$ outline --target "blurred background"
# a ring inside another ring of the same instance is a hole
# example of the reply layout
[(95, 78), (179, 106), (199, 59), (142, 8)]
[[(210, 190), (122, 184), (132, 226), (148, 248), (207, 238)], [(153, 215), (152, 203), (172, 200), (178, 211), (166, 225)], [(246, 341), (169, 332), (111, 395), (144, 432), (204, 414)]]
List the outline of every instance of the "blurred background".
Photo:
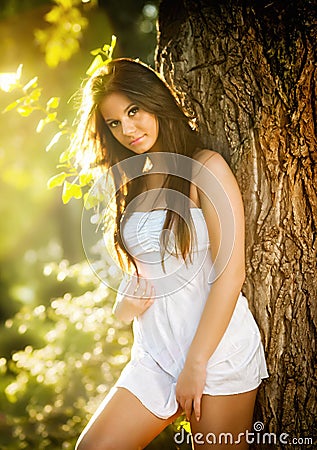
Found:
[[(156, 22), (159, 0), (54, 0), (0, 0), (0, 37), (1, 47), (0, 70), (0, 110), (2, 111), (0, 125), (0, 260), (0, 449), (71, 449), (91, 414), (112, 385), (129, 358), (131, 341), (131, 328), (116, 322), (111, 313), (115, 293), (94, 275), (87, 261), (82, 247), (80, 226), (83, 200), (71, 199), (69, 203), (63, 205), (61, 188), (47, 189), (47, 181), (56, 174), (60, 153), (67, 148), (67, 140), (63, 137), (47, 151), (47, 146), (63, 123), (71, 124), (75, 116), (75, 105), (71, 98), (78, 89), (93, 58), (89, 51), (110, 42), (113, 34), (118, 38), (113, 57), (127, 56), (140, 59), (153, 65), (156, 40)], [(120, 282), (119, 274), (101, 248), (94, 250), (104, 262), (106, 269), (105, 275), (114, 286)], [(47, 102), (56, 97), (60, 98), (58, 109), (52, 100), (50, 112), (57, 111), (58, 121), (54, 118), (39, 132), (38, 123), (48, 112)], [(176, 448), (171, 442), (172, 431), (167, 430), (163, 436), (159, 436), (151, 448)], [(20, 64), (24, 64), (18, 82), (24, 89), (14, 87), (10, 82), (21, 69)], [(31, 93), (33, 99), (25, 101), (18, 100)], [(29, 87), (24, 86), (31, 80)]]
[[(67, 206), (62, 205), (60, 189), (47, 190), (46, 185), (49, 178), (57, 172), (56, 166), (65, 142), (61, 142), (48, 152), (44, 150), (56, 131), (54, 124), (49, 125), (40, 133), (36, 133), (37, 124), (42, 116), (40, 111), (35, 111), (28, 117), (21, 117), (14, 109), (1, 115), (0, 153), (1, 185), (1, 244), (0, 248), (1, 266), (1, 318), (5, 320), (20, 309), (21, 305), (42, 303), (42, 296), (56, 295), (55, 286), (53, 293), (49, 288), (47, 279), (41, 277), (43, 262), (65, 258), (72, 264), (83, 259), (77, 215), (81, 212), (81, 202), (71, 201)], [(59, 116), (71, 123), (75, 115), (75, 104), (70, 99), (78, 89), (93, 58), (89, 51), (111, 41), (112, 33), (118, 37), (114, 57), (128, 56), (142, 59), (152, 65), (156, 40), (155, 20), (157, 13), (156, 0), (150, 3), (143, 0), (124, 1), (106, 0), (83, 2), (70, 0), (57, 2), (41, 0), (1, 0), (0, 19), (0, 35), (1, 49), (0, 72), (15, 72), (19, 64), (23, 64), (22, 79), (26, 82), (37, 76), (44, 104), (51, 97), (60, 97)], [(74, 4), (79, 14), (60, 14), (58, 23), (50, 24), (44, 18), (59, 3)], [(14, 92), (5, 93), (0, 91), (0, 105), (1, 111), (20, 95)], [(44, 46), (38, 41), (39, 31), (47, 34)], [(71, 27), (79, 31), (71, 35), (67, 29)], [(66, 39), (62, 34), (66, 28)], [(67, 44), (70, 48), (65, 52)]]

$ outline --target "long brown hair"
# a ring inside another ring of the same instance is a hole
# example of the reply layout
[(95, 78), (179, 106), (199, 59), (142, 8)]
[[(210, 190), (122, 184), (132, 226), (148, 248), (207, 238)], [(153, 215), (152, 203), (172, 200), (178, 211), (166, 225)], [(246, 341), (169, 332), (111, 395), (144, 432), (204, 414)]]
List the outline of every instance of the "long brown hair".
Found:
[[(108, 65), (101, 67), (87, 82), (83, 90), (81, 106), (79, 110), (79, 119), (76, 137), (76, 145), (80, 147), (82, 154), (89, 149), (93, 150), (95, 157), (95, 163), (101, 165), (110, 170), (115, 184), (116, 214), (114, 233), (114, 244), (121, 267), (125, 267), (121, 257), (126, 256), (128, 264), (132, 263), (138, 275), (137, 267), (133, 257), (128, 251), (124, 245), (120, 231), (120, 223), (124, 216), (124, 211), (128, 204), (142, 192), (146, 175), (131, 180), (126, 183), (122, 182), (125, 174), (118, 170), (116, 164), (136, 154), (122, 145), (115, 139), (101, 114), (99, 106), (104, 97), (112, 93), (117, 92), (124, 94), (134, 103), (142, 109), (157, 116), (159, 127), (159, 138), (161, 143), (162, 151), (183, 155), (192, 158), (195, 151), (202, 146), (194, 125), (193, 117), (182, 107), (175, 94), (155, 71), (143, 63), (127, 58), (120, 58), (111, 61)], [(182, 211), (181, 215), (169, 208), (167, 198), (167, 212), (163, 228), (165, 230), (171, 230), (174, 222), (175, 228), (176, 246), (185, 261), (187, 255), (191, 254), (193, 239), (193, 227), (189, 199), (191, 173), (184, 173), (182, 177), (172, 175), (168, 175), (163, 186), (171, 192), (176, 191), (184, 195), (173, 196), (169, 201), (179, 201), (176, 211)], [(138, 159), (140, 164), (144, 164), (146, 153), (143, 160)], [(167, 243), (163, 238), (165, 252)], [(187, 167), (187, 172), (192, 168)], [(168, 232), (161, 235), (167, 236)]]

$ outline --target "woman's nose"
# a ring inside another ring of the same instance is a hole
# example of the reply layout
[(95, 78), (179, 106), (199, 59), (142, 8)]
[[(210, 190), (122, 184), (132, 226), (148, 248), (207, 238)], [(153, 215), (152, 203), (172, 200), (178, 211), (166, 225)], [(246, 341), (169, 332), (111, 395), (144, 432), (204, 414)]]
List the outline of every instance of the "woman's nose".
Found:
[(128, 119), (122, 120), (122, 133), (125, 135), (130, 136), (134, 134), (136, 128), (133, 122), (130, 118), (126, 118)]

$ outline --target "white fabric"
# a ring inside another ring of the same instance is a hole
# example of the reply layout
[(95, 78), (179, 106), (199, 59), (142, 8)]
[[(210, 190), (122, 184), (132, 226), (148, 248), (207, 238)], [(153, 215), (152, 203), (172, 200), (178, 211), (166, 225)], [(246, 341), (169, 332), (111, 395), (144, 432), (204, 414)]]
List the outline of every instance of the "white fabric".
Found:
[[(152, 413), (161, 418), (168, 418), (176, 412), (178, 407), (175, 395), (175, 389), (178, 376), (183, 367), (188, 349), (196, 331), (211, 285), (208, 281), (212, 280), (212, 264), (207, 226), (201, 209), (191, 207), (191, 214), (196, 232), (196, 245), (192, 254), (192, 261), (185, 264), (182, 257), (177, 258), (170, 251), (164, 256), (166, 274), (161, 266), (160, 236), (165, 218), (165, 210), (155, 210), (148, 212), (137, 211), (129, 215), (123, 228), (123, 236), (126, 247), (134, 257), (141, 275), (149, 280), (155, 288), (156, 298), (152, 306), (143, 314), (133, 321), (134, 343), (132, 349), (131, 360), (123, 370), (115, 386), (129, 389)], [(246, 298), (240, 293), (233, 315), (226, 331), (217, 348), (209, 360), (207, 368), (207, 376), (204, 393), (212, 395), (224, 395), (242, 393), (256, 388), (268, 374), (259, 330), (249, 309)], [(169, 237), (169, 250), (173, 249), (174, 237), (171, 233)], [(118, 292), (124, 289), (129, 279), (123, 279)]]

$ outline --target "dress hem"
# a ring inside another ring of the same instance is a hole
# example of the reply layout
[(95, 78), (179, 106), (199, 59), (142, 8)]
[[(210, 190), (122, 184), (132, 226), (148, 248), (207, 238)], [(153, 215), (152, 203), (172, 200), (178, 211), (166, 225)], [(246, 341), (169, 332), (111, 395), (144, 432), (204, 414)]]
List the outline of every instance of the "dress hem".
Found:
[[(152, 409), (150, 409), (140, 397), (129, 387), (123, 384), (117, 384), (113, 387), (119, 388), (123, 388), (127, 390), (135, 396), (147, 410), (158, 418), (161, 419), (166, 420), (173, 416), (177, 411), (178, 407), (171, 413), (168, 416), (159, 414)], [(218, 393), (214, 394), (207, 392), (203, 392), (203, 395), (216, 396), (220, 396), (237, 395), (249, 392), (259, 387), (264, 379), (269, 378), (269, 374), (260, 378), (262, 379), (255, 386), (251, 388), (247, 388), (246, 390), (242, 391), (233, 392), (227, 393)], [(181, 412), (180, 415), (182, 414)]]

